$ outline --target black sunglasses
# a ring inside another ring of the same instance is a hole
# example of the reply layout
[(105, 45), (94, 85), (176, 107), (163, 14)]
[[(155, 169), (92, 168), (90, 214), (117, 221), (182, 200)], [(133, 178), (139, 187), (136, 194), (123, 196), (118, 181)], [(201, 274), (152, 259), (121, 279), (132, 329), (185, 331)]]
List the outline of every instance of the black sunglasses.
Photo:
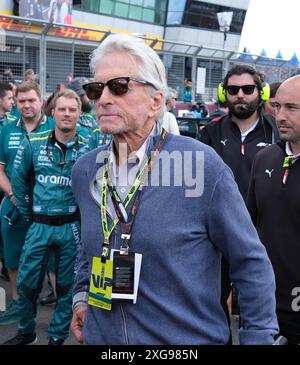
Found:
[(90, 100), (95, 100), (100, 98), (103, 92), (105, 86), (107, 86), (112, 94), (117, 96), (121, 96), (127, 93), (129, 89), (129, 82), (132, 81), (145, 85), (150, 85), (155, 88), (153, 84), (149, 82), (144, 80), (131, 77), (119, 77), (108, 81), (106, 83), (96, 82), (87, 83), (82, 86)]
[(254, 90), (258, 86), (250, 84), (252, 85), (244, 85), (240, 86), (234, 85), (228, 85), (226, 88), (227, 92), (231, 95), (237, 95), (240, 89), (242, 89), (242, 90), (245, 95), (249, 95), (253, 94)]

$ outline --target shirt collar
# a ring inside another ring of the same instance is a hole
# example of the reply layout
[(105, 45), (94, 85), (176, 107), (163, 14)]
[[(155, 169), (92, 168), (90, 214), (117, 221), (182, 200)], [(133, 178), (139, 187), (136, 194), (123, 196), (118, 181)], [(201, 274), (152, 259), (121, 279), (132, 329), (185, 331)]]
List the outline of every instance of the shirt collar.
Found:
[(255, 129), (258, 124), (260, 120), (259, 117), (256, 122), (247, 130), (241, 133), (241, 137), (245, 139), (246, 136)]
[(299, 157), (300, 159), (300, 153), (299, 153), (296, 155), (294, 155), (292, 151), (288, 142), (286, 142), (285, 150), (287, 155), (290, 156), (292, 156), (292, 163), (294, 163)]
[[(37, 124), (34, 129), (34, 130), (36, 129), (41, 125), (45, 124), (47, 120), (47, 116), (43, 113), (42, 113), (40, 118)], [(24, 128), (25, 126), (25, 125), (23, 121), (23, 120), (21, 116), (17, 122), (16, 126), (19, 127)]]
[[(161, 134), (162, 128), (160, 123), (156, 122), (152, 129), (150, 133), (143, 144), (139, 149), (139, 150), (135, 152), (136, 159), (134, 160), (134, 164), (130, 164), (129, 170), (131, 168), (138, 171), (143, 162), (143, 157), (146, 158), (148, 149), (153, 147), (150, 145), (153, 143), (152, 139), (156, 136)], [(90, 189), (91, 194), (97, 203), (100, 205), (102, 193), (101, 194), (102, 187), (103, 169), (99, 168), (96, 173), (95, 180), (93, 180), (91, 184)], [(120, 177), (115, 174), (116, 170), (116, 162), (115, 157), (113, 152), (112, 154), (112, 140), (106, 150), (106, 157), (111, 165), (109, 165), (109, 168), (113, 168), (113, 170), (110, 170), (111, 175), (110, 175), (112, 179), (118, 178)], [(108, 212), (111, 217), (115, 215), (112, 203), (109, 197), (108, 204)]]
[(59, 142), (56, 138), (55, 134), (55, 130), (54, 129), (50, 132), (49, 137), (49, 142), (54, 145), (56, 144), (60, 145), (61, 144), (65, 145), (66, 149), (71, 148), (75, 145), (78, 145), (79, 143), (79, 136), (77, 132), (76, 133), (74, 137), (72, 139), (65, 143)]
[[(161, 129), (160, 125), (157, 121), (153, 127), (150, 133), (140, 148), (136, 151), (132, 151), (128, 158), (127, 163), (133, 164), (138, 166), (145, 160), (149, 146), (151, 137), (161, 133)], [(117, 169), (116, 159), (115, 156), (113, 144), (112, 140), (108, 148), (109, 155), (108, 156), (108, 161), (110, 172), (113, 174), (110, 176), (118, 176)]]

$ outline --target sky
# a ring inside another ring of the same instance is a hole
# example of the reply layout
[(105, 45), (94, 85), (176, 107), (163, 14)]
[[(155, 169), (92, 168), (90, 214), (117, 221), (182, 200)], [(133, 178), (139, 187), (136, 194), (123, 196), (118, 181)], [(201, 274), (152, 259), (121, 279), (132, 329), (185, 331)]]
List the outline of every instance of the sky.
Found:
[(289, 60), (295, 52), (300, 60), (300, 44), (299, 40), (300, 18), (300, 0), (250, 0), (250, 2), (242, 33), (239, 51), (243, 51), (244, 47), (247, 47), (251, 54), (259, 54), (264, 47), (268, 57), (275, 57), (280, 49), (283, 58)]

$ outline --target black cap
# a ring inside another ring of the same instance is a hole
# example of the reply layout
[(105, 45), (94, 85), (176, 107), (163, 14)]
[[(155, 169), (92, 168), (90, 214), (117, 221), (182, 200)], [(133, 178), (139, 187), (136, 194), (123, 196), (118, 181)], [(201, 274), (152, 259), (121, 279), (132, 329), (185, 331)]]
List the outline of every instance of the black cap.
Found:
[(79, 96), (81, 96), (85, 94), (85, 90), (82, 88), (82, 84), (83, 85), (89, 82), (89, 81), (87, 78), (83, 77), (79, 77), (77, 78), (76, 78), (66, 85), (67, 88), (71, 89), (76, 92)]

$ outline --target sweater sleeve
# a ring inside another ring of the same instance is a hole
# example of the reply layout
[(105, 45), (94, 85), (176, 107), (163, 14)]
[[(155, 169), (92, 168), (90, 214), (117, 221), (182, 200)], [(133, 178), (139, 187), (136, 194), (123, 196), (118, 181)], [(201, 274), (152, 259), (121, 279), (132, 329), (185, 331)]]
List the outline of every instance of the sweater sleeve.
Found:
[(272, 266), (268, 257), (264, 246), (260, 241), (256, 231), (252, 223), (248, 212), (231, 173), (226, 166), (216, 182), (212, 192), (208, 213), (208, 230), (212, 241), (224, 255), (228, 261), (230, 266), (230, 277), (232, 282), (238, 289), (240, 294), (239, 298), (241, 311), (241, 326), (239, 334), (241, 344), (272, 344), (278, 331), (278, 325), (275, 310), (276, 305), (275, 298), (275, 280)]
[[(81, 241), (78, 252), (76, 260), (75, 271), (75, 281), (73, 291), (73, 307), (79, 304), (87, 303), (88, 299), (90, 277), (89, 276), (89, 263), (86, 256), (84, 242)], [(72, 170), (72, 190), (79, 207), (80, 209), (81, 197), (80, 191), (82, 186), (88, 186), (88, 182), (86, 174), (82, 171), (84, 166), (81, 158), (74, 166)]]

